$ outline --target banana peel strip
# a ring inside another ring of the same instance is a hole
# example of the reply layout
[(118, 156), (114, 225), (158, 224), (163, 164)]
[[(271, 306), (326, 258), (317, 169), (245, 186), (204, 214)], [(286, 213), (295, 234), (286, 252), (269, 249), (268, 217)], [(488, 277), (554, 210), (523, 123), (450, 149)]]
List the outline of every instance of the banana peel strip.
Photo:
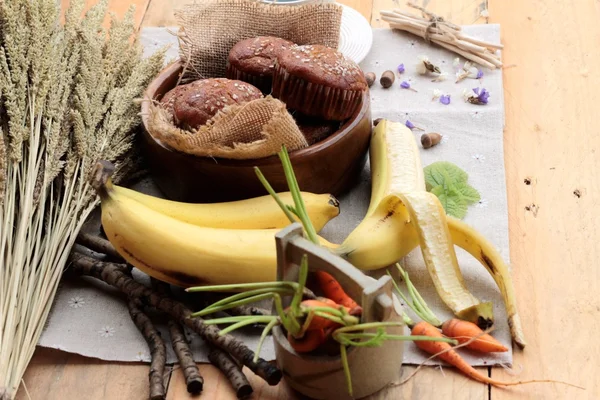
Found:
[(524, 348), (526, 344), (521, 322), (516, 305), (516, 297), (514, 288), (509, 269), (507, 265), (498, 251), (489, 241), (473, 228), (467, 224), (456, 218), (449, 216), (447, 218), (449, 230), (453, 243), (468, 252), (484, 266), (490, 274), (496, 283), (503, 297), (508, 318), (508, 323), (511, 333), (512, 338), (519, 347)]
[(398, 193), (390, 195), (400, 200), (406, 209), (410, 217), (411, 223), (419, 239), (419, 243), (424, 260), (437, 292), (442, 300), (458, 317), (475, 323), (486, 328), (493, 324), (493, 308), (491, 302), (481, 302), (474, 296), (467, 289), (459, 267), (453, 243), (446, 220), (446, 214), (439, 200), (435, 195), (425, 191), (418, 191), (409, 193)]

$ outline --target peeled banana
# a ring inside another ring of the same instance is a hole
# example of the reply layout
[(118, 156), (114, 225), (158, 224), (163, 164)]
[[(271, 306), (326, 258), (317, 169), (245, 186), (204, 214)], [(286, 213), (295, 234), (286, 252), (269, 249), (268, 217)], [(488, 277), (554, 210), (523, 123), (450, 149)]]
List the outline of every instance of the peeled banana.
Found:
[[(365, 217), (361, 223), (334, 252), (346, 258), (357, 267), (365, 270), (382, 268), (390, 265), (407, 255), (420, 244), (430, 273), (442, 299), (461, 318), (485, 325), (491, 322), (491, 303), (480, 304), (466, 289), (456, 261), (454, 251), (449, 248), (450, 243), (461, 247), (481, 262), (491, 274), (498, 286), (505, 302), (510, 330), (514, 341), (522, 348), (526, 345), (516, 305), (513, 285), (508, 268), (495, 248), (475, 230), (456, 218), (446, 216), (438, 200), (422, 193), (425, 189), (418, 150), (412, 133), (401, 124), (383, 120), (377, 125), (371, 141), (370, 156), (372, 179), (372, 193), (370, 205)], [(432, 250), (446, 260), (432, 259)], [(471, 301), (475, 304), (468, 306)]]
[(387, 266), (395, 262), (419, 244), (427, 268), (438, 293), (443, 302), (458, 316), (485, 327), (493, 325), (493, 315), (492, 304), (488, 302), (482, 303), (468, 291), (460, 270), (446, 221), (446, 215), (437, 197), (425, 190), (425, 183), (418, 148), (412, 132), (402, 124), (383, 120), (375, 128), (371, 141), (370, 154), (372, 173), (372, 193), (371, 202), (365, 218), (335, 252), (347, 259), (357, 267), (363, 269), (373, 269)]
[[(289, 220), (271, 196), (267, 195), (245, 200), (208, 204), (197, 204), (172, 201), (152, 196), (123, 187), (112, 185), (115, 193), (135, 200), (156, 211), (181, 221), (200, 226), (216, 228), (237, 229), (259, 229), (282, 228), (290, 224)], [(328, 222), (339, 214), (339, 202), (330, 194), (315, 194), (307, 192), (301, 192), (309, 216), (317, 232), (321, 230)], [(293, 200), (290, 192), (278, 193), (284, 204), (293, 205)]]

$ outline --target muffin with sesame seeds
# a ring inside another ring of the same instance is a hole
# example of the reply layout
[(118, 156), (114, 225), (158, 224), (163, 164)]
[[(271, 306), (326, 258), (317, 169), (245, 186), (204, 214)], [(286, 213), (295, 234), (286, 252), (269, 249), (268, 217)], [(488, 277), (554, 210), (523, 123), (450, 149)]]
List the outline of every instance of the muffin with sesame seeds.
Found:
[(273, 81), (272, 95), (284, 102), (287, 106), (309, 116), (318, 117), (328, 120), (342, 121), (352, 116), (360, 104), (364, 92), (368, 87), (364, 74), (358, 64), (351, 60), (335, 49), (321, 45), (293, 45), (278, 56), (275, 66)]
[(276, 59), (281, 52), (290, 48), (294, 43), (284, 39), (270, 36), (260, 36), (258, 37), (245, 39), (237, 43), (232, 48), (229, 53), (227, 61), (226, 74), (226, 78), (245, 81), (257, 87), (265, 94), (270, 94), (272, 86), (272, 78)]
[(261, 91), (252, 85), (243, 81), (224, 78), (211, 78), (199, 80), (183, 85), (178, 86), (165, 94), (162, 101), (165, 108), (172, 113), (174, 124), (181, 128), (194, 130), (203, 125), (225, 107), (234, 104), (242, 104), (263, 97)]

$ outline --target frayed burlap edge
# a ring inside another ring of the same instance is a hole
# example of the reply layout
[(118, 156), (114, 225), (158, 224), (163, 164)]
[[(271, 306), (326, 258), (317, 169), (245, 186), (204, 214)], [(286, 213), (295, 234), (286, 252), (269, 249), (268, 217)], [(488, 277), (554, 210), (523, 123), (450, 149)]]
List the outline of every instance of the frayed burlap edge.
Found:
[(150, 104), (149, 111), (147, 129), (152, 136), (166, 146), (178, 151), (195, 156), (231, 159), (255, 159), (267, 157), (276, 154), (284, 144), (289, 151), (300, 149), (308, 146), (306, 139), (287, 110), (285, 104), (278, 99), (268, 96), (239, 105), (233, 105), (226, 107), (205, 124), (195, 131), (189, 131), (181, 129), (174, 125), (171, 114), (159, 104)]

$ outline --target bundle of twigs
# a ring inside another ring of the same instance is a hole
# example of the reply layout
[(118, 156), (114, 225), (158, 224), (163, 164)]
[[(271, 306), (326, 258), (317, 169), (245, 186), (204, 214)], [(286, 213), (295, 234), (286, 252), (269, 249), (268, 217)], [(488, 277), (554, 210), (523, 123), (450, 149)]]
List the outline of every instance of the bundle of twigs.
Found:
[(409, 2), (407, 5), (413, 8), (420, 10), (422, 15), (420, 16), (397, 9), (390, 11), (383, 10), (380, 13), (384, 21), (388, 22), (391, 28), (405, 31), (423, 38), (485, 67), (492, 69), (503, 67), (497, 51), (504, 47), (500, 44), (496, 44), (487, 42), (474, 38), (463, 33), (461, 27), (450, 22), (428, 11), (421, 7)]
[[(84, 245), (96, 253), (102, 253), (111, 260), (116, 258), (115, 262), (97, 259), (77, 251), (73, 251), (70, 257), (71, 265), (70, 271), (74, 274), (96, 278), (120, 290), (128, 298), (128, 307), (132, 319), (148, 343), (151, 355), (149, 379), (150, 396), (152, 400), (164, 399), (166, 394), (163, 382), (163, 376), (165, 364), (165, 345), (153, 323), (143, 309), (152, 308), (166, 314), (169, 318), (169, 330), (172, 345), (184, 374), (189, 393), (199, 393), (202, 389), (204, 381), (200, 375), (180, 325), (186, 326), (205, 340), (210, 349), (209, 360), (223, 372), (230, 382), (239, 398), (244, 398), (252, 394), (253, 390), (242, 370), (244, 365), (272, 385), (276, 385), (282, 377), (281, 371), (274, 365), (260, 358), (254, 361), (255, 353), (237, 339), (229, 334), (221, 335), (219, 329), (213, 325), (205, 325), (202, 318), (191, 316), (192, 312), (182, 303), (172, 298), (168, 284), (153, 280), (152, 288), (147, 287), (133, 279), (126, 264), (118, 262), (118, 257), (110, 256), (116, 252), (110, 243), (104, 239), (80, 233), (76, 243)], [(258, 312), (258, 308), (251, 312)]]
[(112, 160), (118, 167), (117, 179), (124, 177), (136, 164), (131, 152), (135, 132), (140, 122), (139, 106), (135, 101), (162, 66), (165, 52), (159, 52), (144, 61), (139, 43), (130, 40), (134, 32), (133, 9), (129, 11), (123, 21), (113, 19), (109, 32), (102, 28), (107, 8), (107, 0), (101, 1), (82, 18), (84, 0), (71, 0), (62, 24), (60, 3), (53, 0), (0, 0), (0, 400), (13, 399), (44, 326), (60, 279), (79, 229), (98, 202), (95, 192), (87, 183), (90, 170), (99, 158)]

